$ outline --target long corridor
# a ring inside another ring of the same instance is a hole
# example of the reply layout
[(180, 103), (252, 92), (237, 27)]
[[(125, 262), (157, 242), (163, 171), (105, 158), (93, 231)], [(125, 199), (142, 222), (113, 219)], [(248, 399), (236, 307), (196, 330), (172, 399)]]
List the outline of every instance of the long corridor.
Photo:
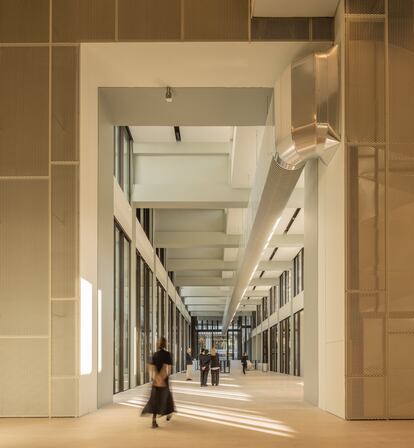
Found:
[(154, 430), (150, 426), (150, 417), (139, 417), (149, 391), (149, 386), (142, 386), (117, 395), (114, 404), (81, 418), (53, 419), (0, 419), (0, 446), (10, 448), (24, 447), (55, 448), (92, 448), (137, 447), (152, 448), (161, 447), (178, 448), (195, 446), (199, 448), (216, 446), (225, 447), (312, 447), (359, 448), (380, 447), (407, 448), (413, 446), (414, 434), (414, 421), (398, 421), (354, 422), (342, 420), (307, 404), (303, 400), (303, 384), (300, 378), (276, 374), (253, 371), (243, 376), (238, 368), (238, 363), (233, 363), (231, 374), (222, 374), (219, 387), (200, 388), (197, 372), (192, 382), (186, 380), (183, 374), (173, 375), (171, 382), (178, 413), (169, 423), (164, 418), (159, 420), (160, 427)]

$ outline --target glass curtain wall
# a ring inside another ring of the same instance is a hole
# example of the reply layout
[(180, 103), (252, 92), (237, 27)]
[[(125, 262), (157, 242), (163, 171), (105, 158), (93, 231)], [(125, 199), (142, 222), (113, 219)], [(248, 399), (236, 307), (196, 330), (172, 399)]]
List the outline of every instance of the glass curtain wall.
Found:
[(185, 357), (186, 337), (186, 322), (183, 315), (182, 317), (181, 315), (181, 336), (180, 351), (181, 371), (185, 369), (185, 361), (184, 357)]
[(173, 351), (174, 349), (174, 310), (175, 306), (173, 301), (169, 296), (168, 301), (168, 305), (169, 309), (168, 316), (168, 336), (167, 341), (169, 350), (173, 357), (174, 353)]
[(175, 334), (174, 357), (176, 369), (176, 371), (180, 371), (181, 369), (181, 363), (179, 350), (180, 346), (180, 330), (181, 318), (181, 314), (177, 308), (176, 311), (176, 319)]
[(117, 223), (115, 223), (114, 230), (114, 334), (114, 361), (113, 384), (113, 392), (116, 393), (129, 389), (130, 385), (130, 242)]
[(280, 322), (280, 373), (290, 374), (290, 344), (291, 346), (290, 337), (290, 331), (291, 333), (290, 324), (290, 318), (286, 318)]
[(267, 364), (268, 362), (268, 330), (264, 330), (262, 333), (262, 362)]
[(304, 249), (302, 249), (296, 256), (293, 261), (293, 295), (294, 297), (304, 290)]
[(131, 180), (131, 172), (133, 144), (133, 140), (128, 127), (122, 126), (116, 126), (114, 129), (114, 177), (117, 179), (118, 183), (127, 196), (128, 200), (130, 200), (132, 178)]
[(274, 372), (278, 371), (277, 367), (278, 347), (278, 325), (276, 324), (270, 328), (270, 370)]
[(137, 252), (137, 286), (136, 290), (137, 334), (137, 351), (136, 355), (137, 361), (137, 384), (142, 384), (149, 381), (148, 362), (152, 355), (154, 349), (153, 344), (153, 304), (153, 273), (142, 257)]
[(157, 283), (157, 301), (158, 309), (157, 313), (158, 317), (157, 319), (158, 323), (158, 338), (162, 337), (162, 336), (166, 337), (166, 300), (166, 296), (167, 294), (163, 286), (159, 283)]
[(294, 345), (293, 368), (293, 374), (297, 376), (302, 376), (302, 368), (303, 364), (302, 360), (303, 358), (301, 348), (303, 346), (304, 328), (303, 330), (304, 322), (304, 318), (303, 320), (304, 313), (303, 309), (302, 310), (294, 314), (293, 318), (294, 332), (294, 342), (293, 347)]
[(279, 296), (279, 304), (280, 308), (282, 307), (289, 302), (290, 298), (291, 291), (290, 290), (290, 278), (291, 274), (290, 271), (284, 271), (280, 277)]

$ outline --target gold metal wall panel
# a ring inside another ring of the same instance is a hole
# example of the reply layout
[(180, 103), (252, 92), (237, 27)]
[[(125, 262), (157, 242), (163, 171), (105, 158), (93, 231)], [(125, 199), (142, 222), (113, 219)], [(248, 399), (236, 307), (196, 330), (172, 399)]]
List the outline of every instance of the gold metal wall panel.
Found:
[(51, 403), (52, 407), (52, 417), (70, 417), (77, 416), (77, 397), (78, 391), (76, 378), (53, 378), (52, 381), (52, 391), (51, 389), (52, 399)]
[(311, 19), (312, 41), (335, 41), (335, 32), (334, 27), (335, 23), (334, 18), (330, 17), (313, 17)]
[(347, 344), (347, 377), (362, 377), (385, 376), (385, 293), (376, 294), (350, 293), (347, 295), (346, 313), (347, 330), (346, 328)]
[(414, 2), (410, 0), (393, 0), (388, 2), (389, 72), (389, 148), (388, 217), (388, 272), (389, 294), (388, 301), (389, 317), (388, 326), (389, 360), (389, 376), (388, 380), (389, 394), (389, 418), (414, 418), (414, 275), (414, 243), (413, 239), (414, 205), (414, 128), (413, 124), (414, 104)]
[(79, 159), (78, 141), (79, 133), (79, 47), (53, 47), (52, 60), (52, 161), (75, 161)]
[(0, 411), (0, 415), (9, 417), (14, 416), (29, 416), (44, 417), (48, 416), (48, 406), (49, 392), (48, 388), (49, 352), (49, 339), (0, 339), (0, 357), (1, 361), (0, 378), (0, 394), (1, 400)]
[(366, 377), (364, 378), (348, 378), (346, 382), (346, 404), (347, 418), (358, 419), (385, 419), (386, 413), (385, 377)]
[(52, 301), (52, 376), (76, 376), (76, 321), (77, 317), (76, 308), (76, 301)]
[(346, 8), (346, 13), (351, 14), (385, 14), (385, 0), (345, 0)]
[(25, 176), (48, 175), (49, 144), (48, 139), (49, 113), (49, 51), (47, 47), (40, 48), (30, 47), (26, 48), (12, 47), (1, 47), (0, 52), (0, 96), (1, 100), (0, 117), (0, 176)]
[(347, 146), (347, 211), (347, 290), (365, 290), (376, 291), (385, 289), (385, 153), (384, 148), (371, 146)]
[(14, 43), (31, 42), (47, 42), (49, 39), (49, 0), (0, 0), (0, 42)]
[(78, 224), (79, 226), (78, 187), (79, 182), (77, 166), (65, 165), (61, 166), (55, 165), (52, 169), (52, 269), (52, 298), (73, 298), (78, 296), (78, 285), (79, 281), (78, 268)]
[(111, 41), (115, 39), (115, 0), (53, 0), (52, 11), (52, 36), (54, 42), (105, 41)]
[(119, 40), (132, 41), (136, 40), (143, 41), (176, 41), (181, 39), (181, 0), (118, 0), (118, 36)]
[(389, 3), (389, 94), (390, 143), (414, 143), (414, 129), (413, 125), (414, 101), (414, 84), (413, 80), (414, 72), (414, 2), (410, 0), (394, 0)]
[(362, 143), (385, 142), (385, 45), (384, 41), (385, 33), (384, 20), (372, 21), (348, 20), (346, 28), (347, 36), (346, 92), (346, 124), (347, 142)]
[(189, 41), (247, 41), (249, 37), (249, 0), (184, 0), (184, 40)]
[(253, 17), (251, 21), (251, 39), (254, 41), (258, 41), (262, 40), (267, 41), (309, 41), (311, 38), (311, 34), (310, 19), (305, 17), (293, 18), (289, 18), (257, 17)]
[(0, 336), (36, 336), (47, 335), (49, 330), (49, 199), (48, 180), (0, 180), (0, 264), (1, 268), (0, 283)]
[(413, 233), (414, 211), (414, 143), (412, 144), (391, 144), (389, 161), (388, 216), (389, 227), (388, 231), (389, 243), (389, 253), (388, 260), (389, 270), (388, 274), (389, 282), (389, 308), (391, 312), (407, 312), (414, 313), (414, 244)]

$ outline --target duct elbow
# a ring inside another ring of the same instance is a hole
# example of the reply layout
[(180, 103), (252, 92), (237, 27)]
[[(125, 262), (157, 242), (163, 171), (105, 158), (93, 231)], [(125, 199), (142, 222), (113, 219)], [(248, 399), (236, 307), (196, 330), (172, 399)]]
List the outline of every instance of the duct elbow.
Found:
[(338, 46), (334, 46), (329, 51), (322, 53), (314, 53), (296, 62), (290, 66), (281, 81), (281, 90), (289, 88), (290, 92), (290, 99), (282, 104), (280, 108), (280, 113), (290, 115), (290, 133), (284, 138), (280, 139), (276, 144), (277, 151), (275, 159), (280, 167), (289, 170), (295, 170), (303, 167), (307, 160), (314, 159), (319, 159), (328, 164), (340, 142), (340, 134), (339, 130), (340, 116), (339, 54)]

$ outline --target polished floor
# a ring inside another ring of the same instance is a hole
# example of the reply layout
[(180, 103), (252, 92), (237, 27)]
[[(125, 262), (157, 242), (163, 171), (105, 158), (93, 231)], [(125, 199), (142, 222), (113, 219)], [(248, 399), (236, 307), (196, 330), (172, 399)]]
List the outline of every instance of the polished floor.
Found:
[(79, 448), (128, 448), (132, 447), (153, 448), (159, 447), (168, 448), (241, 447), (348, 448), (390, 447), (395, 448), (414, 446), (414, 421), (347, 422), (302, 402), (303, 385), (300, 379), (272, 373), (250, 372), (244, 377), (238, 368), (233, 368), (231, 374), (221, 375), (221, 383), (219, 387), (200, 388), (197, 374), (192, 382), (187, 382), (182, 375), (175, 375), (171, 381), (178, 412), (169, 423), (164, 418), (159, 420), (160, 428), (150, 429), (151, 418), (139, 415), (148, 394), (148, 387), (142, 387), (117, 395), (114, 404), (79, 419), (0, 419), (0, 447)]

